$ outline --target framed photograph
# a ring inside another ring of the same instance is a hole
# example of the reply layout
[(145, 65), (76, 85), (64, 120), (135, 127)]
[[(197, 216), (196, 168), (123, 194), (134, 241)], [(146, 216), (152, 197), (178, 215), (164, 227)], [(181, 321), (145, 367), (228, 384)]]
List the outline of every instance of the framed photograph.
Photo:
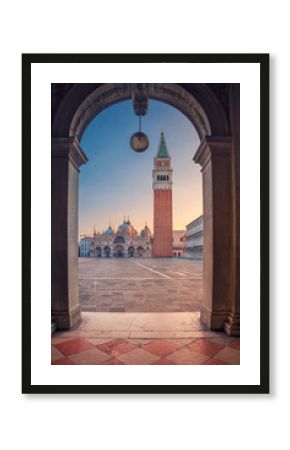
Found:
[(23, 230), (22, 393), (269, 393), (269, 54), (22, 54)]

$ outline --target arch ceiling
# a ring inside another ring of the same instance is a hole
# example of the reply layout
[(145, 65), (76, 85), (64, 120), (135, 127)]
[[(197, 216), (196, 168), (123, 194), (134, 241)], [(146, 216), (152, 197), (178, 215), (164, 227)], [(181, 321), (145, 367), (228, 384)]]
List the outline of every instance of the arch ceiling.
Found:
[[(106, 108), (118, 102), (132, 98), (132, 92), (134, 88), (134, 84), (130, 83), (101, 84), (100, 85), (88, 84), (76, 84), (71, 87), (65, 95), (56, 111), (53, 115), (52, 132), (53, 137), (77, 137), (79, 141), (87, 126), (96, 115)], [(161, 83), (151, 83), (146, 85), (148, 98), (162, 101), (171, 105), (181, 111), (192, 123), (196, 129), (200, 139), (207, 135), (214, 135), (226, 136), (229, 132), (229, 128), (227, 118), (223, 108), (210, 88), (205, 84), (188, 84), (185, 88), (179, 84)]]

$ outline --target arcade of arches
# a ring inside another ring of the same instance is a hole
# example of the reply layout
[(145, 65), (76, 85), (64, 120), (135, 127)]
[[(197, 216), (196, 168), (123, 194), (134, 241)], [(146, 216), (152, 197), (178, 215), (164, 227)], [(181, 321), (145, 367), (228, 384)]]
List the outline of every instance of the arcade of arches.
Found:
[[(195, 163), (200, 164), (203, 178), (204, 230), (204, 250), (203, 273), (204, 294), (201, 306), (201, 321), (211, 330), (223, 330), (229, 335), (238, 336), (240, 328), (239, 263), (239, 191), (240, 97), (239, 84), (148, 84), (147, 89), (148, 97), (170, 104), (185, 114), (195, 127), (200, 139), (200, 145), (193, 158)], [(80, 321), (80, 309), (78, 283), (78, 187), (80, 166), (88, 161), (80, 145), (81, 136), (92, 118), (107, 107), (117, 102), (131, 98), (133, 85), (129, 84), (52, 84), (52, 316), (58, 329), (69, 329)], [(114, 250), (118, 256), (122, 256), (122, 243), (116, 243)]]

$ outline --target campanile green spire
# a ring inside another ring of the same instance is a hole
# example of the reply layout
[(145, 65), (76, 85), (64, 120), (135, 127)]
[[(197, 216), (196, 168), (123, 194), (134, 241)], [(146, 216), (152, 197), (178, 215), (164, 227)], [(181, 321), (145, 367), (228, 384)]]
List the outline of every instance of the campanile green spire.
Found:
[(164, 136), (163, 130), (161, 130), (161, 135), (158, 149), (156, 158), (170, 158), (167, 148)]

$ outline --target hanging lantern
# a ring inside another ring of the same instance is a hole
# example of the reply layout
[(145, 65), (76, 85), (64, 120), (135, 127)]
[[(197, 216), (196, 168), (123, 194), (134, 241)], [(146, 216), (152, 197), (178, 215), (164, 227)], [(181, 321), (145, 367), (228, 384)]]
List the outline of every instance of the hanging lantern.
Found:
[(134, 112), (139, 118), (139, 131), (133, 134), (130, 140), (130, 144), (133, 150), (139, 153), (144, 152), (148, 148), (149, 144), (149, 140), (146, 134), (141, 131), (141, 124), (142, 116), (146, 115), (148, 111), (148, 98), (146, 94), (146, 84), (134, 84), (132, 92), (133, 106)]
[(133, 150), (139, 153), (143, 152), (147, 149), (149, 145), (149, 141), (147, 135), (144, 133), (140, 131), (134, 133), (131, 138), (130, 140), (130, 144)]

